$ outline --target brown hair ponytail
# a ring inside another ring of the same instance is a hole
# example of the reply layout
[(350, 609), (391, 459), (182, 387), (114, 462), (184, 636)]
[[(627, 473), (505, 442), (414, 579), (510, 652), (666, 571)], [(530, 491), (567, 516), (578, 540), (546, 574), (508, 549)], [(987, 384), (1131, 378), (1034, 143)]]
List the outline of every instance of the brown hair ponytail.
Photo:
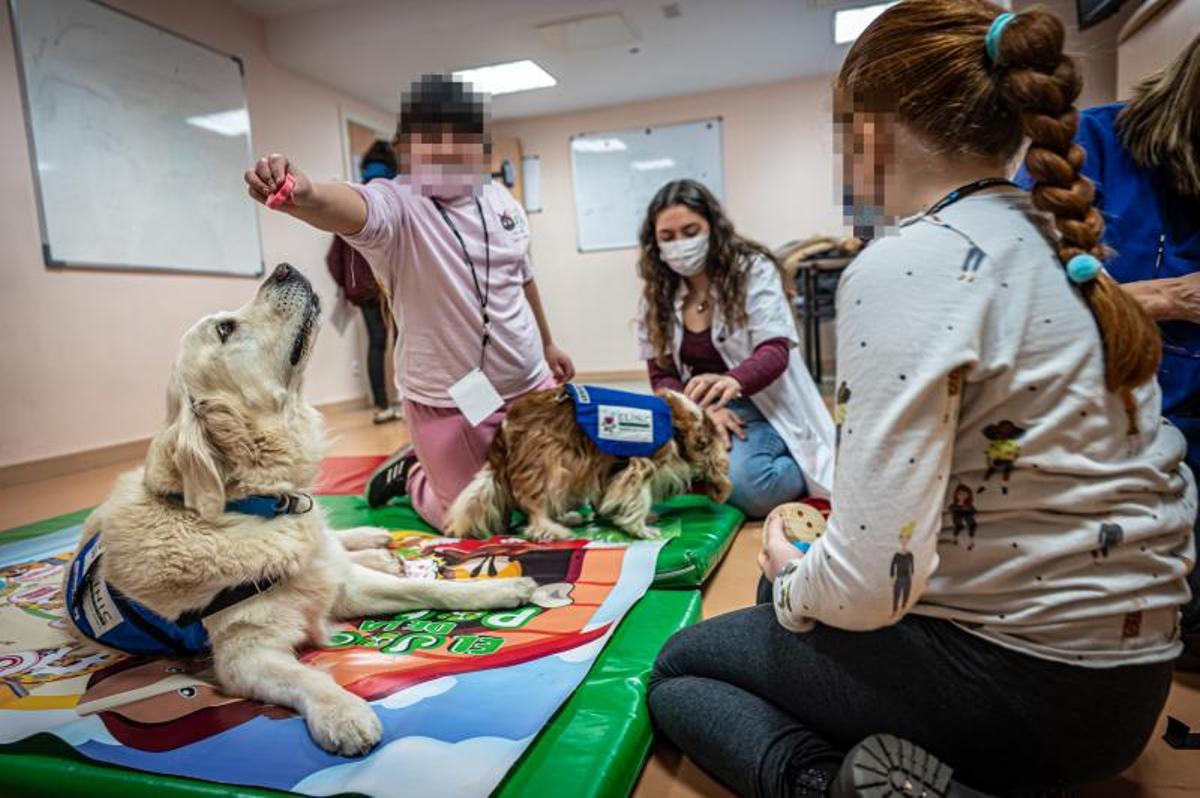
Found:
[[(1020, 112), (1021, 127), (1030, 142), (1024, 164), (1036, 182), (1030, 193), (1035, 207), (1054, 216), (1058, 254), (1064, 264), (1076, 255), (1088, 253), (1102, 260), (1107, 252), (1101, 242), (1104, 229), (1103, 217), (1094, 204), (1094, 190), (1090, 181), (1079, 173), (1087, 154), (1073, 141), (1078, 125), (1078, 113), (1074, 105), (1082, 84), (1072, 58), (1062, 52), (1064, 33), (1062, 23), (1046, 10), (1037, 7), (1014, 18), (1000, 37), (997, 55), (998, 86), (1007, 102)], [(1128, 406), (1131, 402), (1130, 391), (1155, 375), (1161, 355), (1161, 340), (1156, 326), (1138, 302), (1102, 271), (1096, 279), (1079, 286), (1099, 326), (1104, 348), (1107, 388), (1124, 395)]]
[[(998, 37), (995, 63), (985, 53), (984, 41), (994, 20), (1006, 10), (985, 0), (907, 0), (888, 9), (860, 36), (847, 55), (835, 85), (839, 101), (857, 111), (894, 114), (899, 122), (937, 152), (1008, 161), (1017, 153), (1026, 135), (1032, 141), (1024, 162), (1036, 182), (1031, 194), (1035, 208), (1053, 215), (1058, 255), (1064, 264), (1081, 252), (1103, 258), (1103, 218), (1094, 205), (1094, 187), (1080, 173), (1086, 153), (1073, 141), (1079, 118), (1074, 105), (1082, 84), (1072, 58), (1063, 53), (1063, 24), (1047, 10), (1036, 6), (1013, 17)], [(1131, 390), (1154, 376), (1161, 356), (1161, 341), (1156, 326), (1139, 304), (1103, 272), (1096, 279), (1080, 286), (1099, 327), (1104, 348), (1107, 388), (1123, 394), (1128, 408), (1132, 408)]]

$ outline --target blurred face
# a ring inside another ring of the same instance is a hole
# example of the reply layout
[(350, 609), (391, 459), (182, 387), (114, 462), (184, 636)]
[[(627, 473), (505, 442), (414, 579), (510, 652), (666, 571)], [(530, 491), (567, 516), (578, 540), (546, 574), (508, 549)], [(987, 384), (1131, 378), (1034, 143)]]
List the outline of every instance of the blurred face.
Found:
[(856, 110), (851, 113), (842, 115), (839, 127), (837, 144), (842, 156), (842, 198), (843, 212), (848, 223), (853, 225), (857, 236), (868, 239), (875, 237), (881, 228), (895, 218), (888, 213), (887, 188), (891, 181), (892, 163), (894, 156), (894, 124), (889, 115)]
[(710, 225), (704, 217), (684, 205), (673, 205), (660, 212), (655, 220), (655, 232), (660, 258), (668, 267), (683, 277), (692, 277), (704, 271), (707, 265)]
[(446, 127), (440, 130), (427, 130), (410, 133), (402, 138), (398, 147), (400, 172), (424, 193), (440, 196), (446, 193), (453, 195), (478, 189), (491, 175), (488, 149), (484, 135), (456, 132)]

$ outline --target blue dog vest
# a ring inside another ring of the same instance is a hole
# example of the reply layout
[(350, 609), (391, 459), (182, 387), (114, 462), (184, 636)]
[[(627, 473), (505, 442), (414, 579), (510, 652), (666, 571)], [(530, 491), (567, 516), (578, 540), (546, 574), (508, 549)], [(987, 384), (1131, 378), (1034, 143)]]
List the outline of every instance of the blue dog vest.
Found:
[(670, 405), (660, 397), (599, 387), (570, 384), (566, 387), (574, 405), (576, 420), (580, 427), (602, 452), (617, 457), (650, 457), (671, 439), (673, 432)]
[[(272, 578), (261, 583), (249, 582), (223, 590), (203, 609), (183, 614), (177, 621), (170, 621), (123, 594), (100, 578), (98, 568), (102, 553), (98, 533), (88, 541), (73, 560), (65, 588), (66, 605), (73, 622), (82, 634), (97, 642), (126, 653), (150, 657), (165, 656), (189, 656), (204, 653), (209, 649), (209, 638), (202, 619), (270, 588), (275, 583)], [(304, 513), (312, 508), (312, 497), (303, 496), (253, 496), (230, 502), (225, 507), (226, 511), (272, 518), (282, 514)], [(166, 498), (181, 501), (183, 497), (173, 494)]]

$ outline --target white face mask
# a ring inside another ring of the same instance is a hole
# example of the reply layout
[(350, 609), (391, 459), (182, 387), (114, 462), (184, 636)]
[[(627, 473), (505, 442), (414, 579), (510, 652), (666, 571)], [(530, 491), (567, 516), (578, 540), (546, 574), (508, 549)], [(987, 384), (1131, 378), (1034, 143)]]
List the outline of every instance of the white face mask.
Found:
[(664, 262), (674, 271), (682, 276), (693, 276), (703, 271), (706, 265), (708, 251), (709, 235), (705, 233), (691, 238), (664, 242), (658, 244), (660, 254)]

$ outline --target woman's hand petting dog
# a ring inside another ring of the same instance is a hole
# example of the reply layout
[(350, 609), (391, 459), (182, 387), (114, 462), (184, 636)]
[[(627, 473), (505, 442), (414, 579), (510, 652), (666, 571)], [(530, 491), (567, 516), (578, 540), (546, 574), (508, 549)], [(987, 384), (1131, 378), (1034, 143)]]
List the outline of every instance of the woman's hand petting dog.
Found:
[(732, 446), (732, 434), (743, 440), (747, 439), (743, 422), (736, 412), (725, 407), (709, 408), (705, 412), (715, 425), (722, 444), (727, 452)]
[(788, 541), (784, 531), (783, 519), (776, 514), (772, 513), (765, 522), (765, 545), (758, 555), (758, 563), (764, 577), (770, 582), (774, 582), (775, 577), (787, 562), (804, 556), (798, 548)]
[(736, 378), (728, 374), (701, 374), (691, 378), (684, 390), (685, 395), (703, 408), (708, 409), (722, 408), (731, 401), (738, 398), (742, 391), (742, 386)]

